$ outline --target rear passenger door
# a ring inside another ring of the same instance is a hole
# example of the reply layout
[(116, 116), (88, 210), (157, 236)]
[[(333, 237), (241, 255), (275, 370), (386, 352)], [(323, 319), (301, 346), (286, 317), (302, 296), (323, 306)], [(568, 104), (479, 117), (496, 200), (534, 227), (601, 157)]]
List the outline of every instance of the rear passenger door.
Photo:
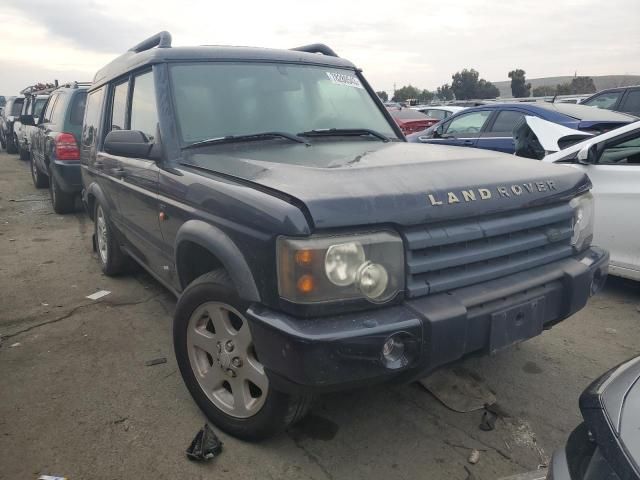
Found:
[(52, 111), (58, 97), (58, 93), (54, 93), (49, 98), (40, 116), (36, 131), (32, 140), (32, 150), (31, 154), (33, 163), (34, 161), (42, 173), (45, 171), (44, 156), (45, 158), (45, 138), (50, 130), (50, 122)]
[(513, 136), (513, 129), (518, 122), (524, 118), (525, 112), (515, 109), (498, 110), (488, 123), (487, 127), (478, 140), (476, 147), (485, 149), (498, 151), (506, 153), (515, 153), (515, 144)]

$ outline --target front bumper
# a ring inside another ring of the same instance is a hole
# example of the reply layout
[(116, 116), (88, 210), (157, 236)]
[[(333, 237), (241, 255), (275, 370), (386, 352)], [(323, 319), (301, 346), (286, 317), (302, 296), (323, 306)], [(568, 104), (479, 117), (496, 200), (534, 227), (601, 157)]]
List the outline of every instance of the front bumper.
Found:
[(73, 194), (81, 192), (82, 188), (81, 169), (80, 162), (71, 162), (57, 161), (52, 162), (51, 167), (52, 174), (55, 178), (56, 183), (64, 192)]
[[(258, 357), (266, 369), (272, 384), (283, 391), (333, 391), (367, 385), (393, 379), (402, 382), (412, 381), (441, 366), (473, 353), (491, 353), (517, 341), (537, 335), (542, 328), (549, 328), (584, 307), (590, 295), (601, 287), (607, 274), (608, 252), (594, 246), (580, 255), (495, 280), (447, 292), (405, 301), (401, 304), (367, 311), (320, 318), (300, 319), (257, 305), (250, 307), (247, 313)], [(411, 360), (404, 368), (388, 369), (381, 359), (382, 346), (389, 337), (400, 332), (415, 351)], [(511, 336), (513, 332), (511, 312), (533, 305), (537, 313), (520, 318), (515, 337)]]

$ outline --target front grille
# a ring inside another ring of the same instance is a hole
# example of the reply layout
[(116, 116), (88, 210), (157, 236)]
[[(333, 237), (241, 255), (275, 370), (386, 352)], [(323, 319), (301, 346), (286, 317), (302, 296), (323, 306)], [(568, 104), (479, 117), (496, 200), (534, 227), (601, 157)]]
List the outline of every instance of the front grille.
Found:
[(571, 245), (573, 209), (567, 203), (548, 207), (532, 208), (516, 212), (442, 223), (404, 228), (402, 233), (405, 241), (407, 268), (407, 295), (411, 298), (446, 291), (505, 276), (571, 256), (573, 250)]

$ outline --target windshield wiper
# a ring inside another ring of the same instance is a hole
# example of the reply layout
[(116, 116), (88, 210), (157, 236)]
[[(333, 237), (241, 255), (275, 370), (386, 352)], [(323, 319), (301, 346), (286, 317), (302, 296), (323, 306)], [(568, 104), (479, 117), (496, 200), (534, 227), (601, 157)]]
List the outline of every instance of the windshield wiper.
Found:
[(367, 135), (375, 137), (385, 142), (389, 142), (390, 140), (387, 136), (377, 131), (365, 128), (351, 128), (349, 129), (329, 128), (327, 129), (316, 129), (298, 133), (297, 135), (303, 137), (336, 136), (358, 136)]
[(295, 142), (304, 144), (310, 147), (310, 144), (304, 139), (299, 136), (284, 132), (263, 132), (259, 133), (242, 135), (234, 135), (212, 138), (196, 142), (186, 146), (182, 149), (189, 149), (209, 145), (249, 141), (274, 138), (283, 138)]

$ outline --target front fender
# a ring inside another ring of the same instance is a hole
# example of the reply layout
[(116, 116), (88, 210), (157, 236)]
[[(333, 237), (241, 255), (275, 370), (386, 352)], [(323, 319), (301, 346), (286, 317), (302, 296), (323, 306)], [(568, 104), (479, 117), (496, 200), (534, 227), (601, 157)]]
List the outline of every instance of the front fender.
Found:
[[(189, 220), (182, 225), (177, 233), (175, 243), (176, 267), (178, 267), (178, 255), (180, 246), (183, 242), (188, 241), (195, 243), (206, 249), (221, 262), (231, 278), (241, 298), (251, 302), (260, 302), (260, 297), (252, 273), (242, 253), (233, 241), (221, 229), (199, 220)], [(182, 276), (182, 272), (178, 269), (182, 289), (186, 288)]]

